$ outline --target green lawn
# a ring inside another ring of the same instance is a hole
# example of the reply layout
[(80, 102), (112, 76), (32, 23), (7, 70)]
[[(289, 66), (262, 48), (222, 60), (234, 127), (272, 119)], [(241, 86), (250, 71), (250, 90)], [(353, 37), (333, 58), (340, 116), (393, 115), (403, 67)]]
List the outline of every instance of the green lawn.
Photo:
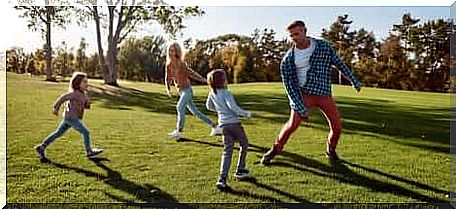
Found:
[[(100, 85), (101, 81), (89, 80), (95, 87), (91, 89), (92, 109), (87, 111), (84, 120), (91, 133), (94, 147), (106, 149), (102, 156), (107, 159), (97, 162), (89, 161), (85, 156), (82, 137), (72, 129), (48, 148), (47, 155), (51, 162), (47, 164), (40, 163), (32, 147), (40, 142), (56, 128), (62, 118), (51, 115), (51, 107), (56, 98), (67, 90), (68, 83), (50, 83), (23, 75), (7, 74), (7, 203), (28, 202), (280, 202), (436, 202), (447, 201), (450, 188), (450, 160), (449, 149), (450, 95), (446, 94), (401, 91), (366, 88), (359, 94), (351, 87), (333, 85), (334, 95), (341, 113), (343, 132), (338, 148), (339, 155), (348, 162), (340, 165), (331, 165), (324, 155), (328, 126), (318, 111), (313, 111), (310, 123), (302, 125), (288, 142), (282, 154), (276, 157), (273, 165), (266, 167), (258, 163), (262, 154), (270, 147), (289, 114), (288, 100), (280, 83), (263, 83), (231, 85), (231, 90), (241, 107), (254, 113), (256, 117), (250, 120), (242, 120), (250, 142), (247, 165), (256, 181), (248, 182), (237, 181), (231, 176), (229, 180), (232, 191), (227, 193), (219, 192), (215, 186), (223, 146), (217, 137), (209, 137), (210, 128), (188, 113), (185, 136), (186, 140), (178, 142), (168, 137), (167, 133), (173, 130), (176, 120), (175, 99), (170, 99), (165, 95), (164, 86), (156, 84), (120, 81), (122, 88), (107, 88)], [(201, 110), (216, 120), (216, 115), (205, 110), (204, 103), (208, 90), (206, 86), (196, 86), (195, 91), (195, 102)], [(236, 151), (230, 173), (234, 172), (238, 153)]]

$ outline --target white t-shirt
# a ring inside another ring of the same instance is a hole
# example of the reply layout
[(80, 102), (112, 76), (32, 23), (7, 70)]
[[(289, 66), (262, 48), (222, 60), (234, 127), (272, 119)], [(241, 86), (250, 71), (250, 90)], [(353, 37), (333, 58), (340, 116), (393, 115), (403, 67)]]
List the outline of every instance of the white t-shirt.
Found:
[(297, 71), (298, 81), (299, 79), (299, 85), (303, 87), (306, 82), (306, 78), (307, 72), (310, 68), (310, 58), (315, 49), (315, 44), (313, 39), (310, 39), (310, 46), (304, 49), (302, 49), (294, 48), (295, 63)]

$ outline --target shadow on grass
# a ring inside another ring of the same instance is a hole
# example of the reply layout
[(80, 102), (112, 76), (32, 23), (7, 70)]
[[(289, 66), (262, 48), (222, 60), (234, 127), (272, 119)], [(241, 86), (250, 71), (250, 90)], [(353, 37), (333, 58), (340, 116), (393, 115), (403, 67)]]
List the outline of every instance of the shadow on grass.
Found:
[[(300, 203), (306, 203), (305, 207), (318, 208), (326, 208), (319, 205), (315, 204), (307, 200), (292, 194), (283, 191), (268, 185), (258, 182), (258, 180), (254, 178), (249, 179), (251, 180), (244, 181), (250, 183), (260, 188), (271, 191), (288, 198)], [(245, 190), (236, 190), (230, 187), (227, 188), (220, 191), (235, 195), (244, 197), (248, 197), (273, 203), (277, 203), (284, 202), (279, 199), (274, 197), (263, 195), (258, 195)], [(303, 206), (305, 205), (301, 205), (299, 206)]]
[[(385, 140), (391, 140), (399, 144), (442, 153), (448, 153), (450, 147), (449, 135), (450, 131), (449, 122), (449, 108), (422, 108), (400, 105), (385, 99), (378, 99), (346, 97), (336, 97), (335, 99), (341, 115), (342, 123), (342, 133), (367, 136)], [(101, 102), (102, 106), (110, 109), (129, 110), (133, 107), (139, 107), (155, 113), (176, 114), (175, 106), (177, 98), (170, 99), (163, 93), (142, 91), (137, 89), (124, 87), (114, 87), (106, 85), (90, 86), (88, 90), (89, 94), (93, 100)], [(284, 93), (268, 94), (247, 93), (234, 95), (244, 109), (254, 111), (271, 113), (275, 116), (256, 115), (257, 119), (278, 123), (284, 123), (288, 120), (289, 112), (288, 100)], [(310, 123), (315, 128), (329, 130), (326, 120), (317, 110), (313, 108)], [(194, 96), (195, 103), (203, 113), (213, 115), (203, 107), (205, 96)]]
[(273, 187), (260, 182), (256, 179), (251, 179), (250, 181), (246, 181), (253, 185), (263, 189), (271, 191), (288, 198), (298, 202), (305, 203), (310, 203), (309, 201), (300, 197), (286, 192), (279, 189)]
[(233, 187), (227, 187), (229, 188), (222, 189), (221, 192), (225, 192), (225, 193), (239, 196), (243, 197), (247, 197), (273, 203), (282, 202), (278, 199), (270, 196), (262, 195), (255, 194), (246, 190), (238, 190), (231, 188)]
[[(142, 91), (137, 89), (119, 86), (120, 87), (115, 87), (107, 85), (95, 86), (91, 85), (88, 89), (88, 93), (90, 97), (94, 101), (101, 102), (101, 106), (110, 109), (126, 110), (130, 110), (134, 107), (139, 107), (151, 112), (169, 114), (176, 115), (176, 106), (178, 99), (178, 97), (169, 98), (166, 94), (162, 93)], [(200, 101), (198, 97), (194, 97), (195, 103), (200, 111), (207, 115), (211, 113), (205, 109), (204, 105), (203, 105), (205, 101)], [(188, 114), (192, 114), (187, 110), (186, 110)]]
[[(77, 173), (82, 174), (88, 177), (95, 178), (100, 181), (110, 186), (115, 189), (128, 193), (135, 197), (135, 201), (139, 201), (148, 203), (171, 202), (178, 202), (173, 196), (158, 188), (149, 184), (143, 184), (143, 185), (124, 179), (120, 173), (112, 169), (104, 164), (103, 161), (110, 161), (105, 158), (96, 158), (91, 160), (99, 167), (107, 172), (107, 175), (80, 168), (70, 166), (54, 162), (48, 160), (47, 163), (62, 169), (69, 170), (73, 171)], [(121, 202), (131, 202), (131, 200), (124, 199), (120, 197), (107, 193), (104, 194), (115, 200)]]
[[(316, 175), (333, 179), (343, 183), (364, 187), (376, 192), (388, 193), (425, 202), (448, 202), (442, 198), (430, 197), (392, 183), (377, 180), (357, 173), (346, 167), (344, 164), (378, 175), (388, 178), (395, 181), (402, 182), (421, 189), (435, 192), (443, 196), (450, 193), (444, 190), (402, 177), (382, 172), (372, 168), (368, 168), (360, 165), (343, 160), (341, 164), (327, 164), (294, 153), (283, 151), (278, 155), (285, 157), (286, 162), (273, 160), (270, 166), (285, 167), (292, 168), (299, 171), (311, 173)], [(299, 201), (299, 197), (291, 196), (284, 192), (275, 189), (267, 185), (256, 182), (254, 184), (262, 188), (270, 190), (294, 200)], [(270, 149), (263, 147), (253, 144), (249, 144), (249, 152), (264, 153)], [(182, 142), (191, 142), (216, 147), (223, 147), (222, 144), (207, 142), (191, 139), (186, 139)]]
[(223, 149), (224, 145), (220, 143), (208, 142), (196, 140), (188, 138), (181, 138), (176, 141), (178, 142), (189, 142), (202, 144), (215, 147), (222, 147)]
[(131, 110), (131, 107), (138, 107), (143, 108), (149, 111), (154, 112), (170, 114), (175, 114), (175, 102), (164, 94), (153, 92), (147, 92), (131, 88), (123, 87), (115, 87), (106, 85), (96, 86), (91, 85), (88, 89), (88, 95), (90, 96), (91, 100), (101, 102), (102, 107), (110, 109)]
[[(397, 185), (386, 182), (384, 182), (370, 178), (357, 173), (347, 168), (344, 164), (348, 165), (355, 168), (361, 169), (374, 174), (386, 177), (395, 181), (402, 182), (421, 189), (435, 192), (444, 196), (450, 192), (435, 187), (402, 177), (380, 171), (373, 168), (369, 168), (344, 160), (339, 164), (326, 164), (291, 152), (283, 151), (278, 155), (284, 156), (286, 160), (300, 165), (305, 167), (300, 167), (284, 162), (273, 162), (272, 165), (283, 166), (287, 166), (302, 171), (307, 171), (317, 175), (333, 178), (341, 182), (364, 187), (369, 188), (375, 191), (387, 193), (392, 193), (403, 196), (408, 197), (427, 202), (445, 202), (444, 199), (429, 197), (407, 189)], [(253, 147), (259, 152), (265, 153), (270, 149), (252, 144), (249, 144), (249, 147)], [(313, 168), (322, 172), (318, 172), (306, 168)]]
[(440, 194), (445, 195), (449, 193), (449, 191), (447, 191), (437, 188), (424, 184), (423, 183), (411, 180), (401, 177), (390, 174), (371, 168), (366, 167), (355, 163), (349, 162), (344, 160), (343, 163), (352, 167), (364, 170), (368, 172), (383, 176), (388, 178), (399, 182), (403, 182), (425, 190), (433, 191)]
[(315, 169), (323, 169), (318, 171), (313, 169), (309, 169), (307, 165), (303, 167), (291, 164), (292, 163), (277, 161), (279, 162), (272, 162), (271, 166), (283, 167), (292, 168), (298, 171), (310, 173), (316, 175), (333, 179), (343, 183), (369, 188), (371, 191), (385, 193), (389, 193), (397, 196), (401, 196), (407, 198), (411, 198), (420, 202), (439, 203), (446, 202), (443, 198), (430, 197), (397, 185), (391, 183), (385, 182), (367, 177), (359, 174), (347, 168), (342, 164), (340, 164), (332, 168), (324, 167), (318, 167)]
[[(395, 142), (399, 144), (420, 148), (436, 152), (449, 153), (450, 144), (449, 137), (450, 132), (449, 121), (450, 108), (422, 108), (395, 104), (389, 100), (364, 98), (357, 99), (352, 97), (337, 97), (336, 95), (335, 100), (341, 115), (342, 125), (342, 133), (347, 133), (368, 136), (386, 140), (396, 138)], [(247, 110), (265, 112), (274, 114), (274, 116), (267, 116), (257, 115), (256, 118), (270, 121), (276, 123), (285, 123), (289, 117), (289, 109), (288, 100), (284, 94), (236, 94), (235, 96), (239, 103)], [(311, 110), (311, 119), (310, 124), (315, 128), (329, 130), (326, 120), (320, 112), (315, 108)], [(316, 124), (323, 128), (315, 127)]]

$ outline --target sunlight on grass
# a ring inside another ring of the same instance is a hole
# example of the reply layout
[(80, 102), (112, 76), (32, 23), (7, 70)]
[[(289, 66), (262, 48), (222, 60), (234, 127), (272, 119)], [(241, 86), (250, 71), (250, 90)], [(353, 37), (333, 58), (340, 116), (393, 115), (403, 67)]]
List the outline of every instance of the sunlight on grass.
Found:
[[(267, 167), (258, 164), (260, 158), (272, 145), (276, 136), (288, 118), (289, 110), (288, 101), (281, 83), (253, 83), (229, 86), (241, 107), (254, 113), (252, 120), (242, 119), (250, 143), (247, 164), (256, 181), (250, 182), (238, 182), (230, 175), (228, 182), (233, 190), (227, 193), (219, 192), (215, 187), (223, 144), (218, 137), (209, 136), (210, 128), (188, 113), (184, 136), (186, 140), (178, 142), (168, 137), (167, 133), (173, 130), (176, 120), (175, 99), (166, 97), (163, 85), (128, 81), (119, 81), (121, 87), (117, 88), (101, 85), (102, 80), (90, 80), (91, 88), (89, 94), (93, 102), (92, 109), (87, 111), (84, 121), (91, 133), (93, 146), (105, 149), (99, 162), (89, 161), (85, 156), (82, 137), (72, 129), (48, 148), (47, 154), (52, 163), (41, 164), (32, 148), (54, 130), (62, 118), (51, 116), (51, 107), (56, 98), (67, 90), (68, 82), (47, 83), (40, 77), (31, 78), (23, 75), (7, 74), (7, 132), (8, 136), (7, 159), (7, 181), (8, 202), (249, 202), (433, 202), (448, 201), (449, 181), (449, 109), (448, 94), (442, 94), (400, 91), (366, 88), (358, 95), (352, 87), (334, 85), (334, 94), (342, 116), (343, 133), (338, 148), (339, 154), (347, 163), (339, 165), (331, 165), (324, 156), (326, 140), (329, 129), (324, 118), (317, 110), (313, 110), (310, 123), (304, 123), (289, 140), (283, 152), (274, 159), (274, 165)], [(194, 85), (195, 101), (200, 110), (216, 121), (216, 115), (205, 110), (204, 104), (208, 90), (205, 85)], [(238, 154), (237, 150), (232, 158), (235, 165)], [(229, 173), (234, 172), (234, 164)]]

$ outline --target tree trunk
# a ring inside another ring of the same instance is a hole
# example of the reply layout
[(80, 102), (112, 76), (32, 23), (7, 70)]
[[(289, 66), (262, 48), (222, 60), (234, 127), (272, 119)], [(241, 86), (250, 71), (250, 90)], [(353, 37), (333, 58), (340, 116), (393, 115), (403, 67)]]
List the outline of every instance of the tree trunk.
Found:
[(45, 48), (46, 53), (45, 55), (46, 81), (55, 81), (55, 79), (52, 74), (52, 56), (51, 37), (51, 33), (52, 9), (54, 9), (50, 6), (46, 6), (46, 50)]
[(117, 81), (116, 60), (117, 54), (116, 43), (112, 43), (115, 41), (113, 40), (111, 41), (110, 41), (108, 45), (107, 60), (108, 67), (109, 71), (106, 77), (105, 78), (105, 83), (109, 85), (116, 86), (118, 86)]
[[(101, 70), (101, 72), (104, 78), (105, 78), (108, 73), (109, 75), (109, 70), (105, 60), (104, 53), (102, 45), (101, 35), (100, 28), (100, 18), (98, 12), (98, 8), (97, 6), (93, 6), (94, 20), (95, 20), (96, 28), (97, 41), (99, 57), (99, 62)], [(105, 83), (106, 81), (106, 79), (105, 79)]]
[(117, 41), (113, 36), (114, 18), (114, 14), (115, 6), (108, 6), (109, 13), (109, 17), (108, 38), (108, 43), (107, 62), (107, 66), (108, 70), (104, 73), (104, 78), (105, 84), (114, 86), (118, 86), (116, 79), (117, 76), (116, 69)]

